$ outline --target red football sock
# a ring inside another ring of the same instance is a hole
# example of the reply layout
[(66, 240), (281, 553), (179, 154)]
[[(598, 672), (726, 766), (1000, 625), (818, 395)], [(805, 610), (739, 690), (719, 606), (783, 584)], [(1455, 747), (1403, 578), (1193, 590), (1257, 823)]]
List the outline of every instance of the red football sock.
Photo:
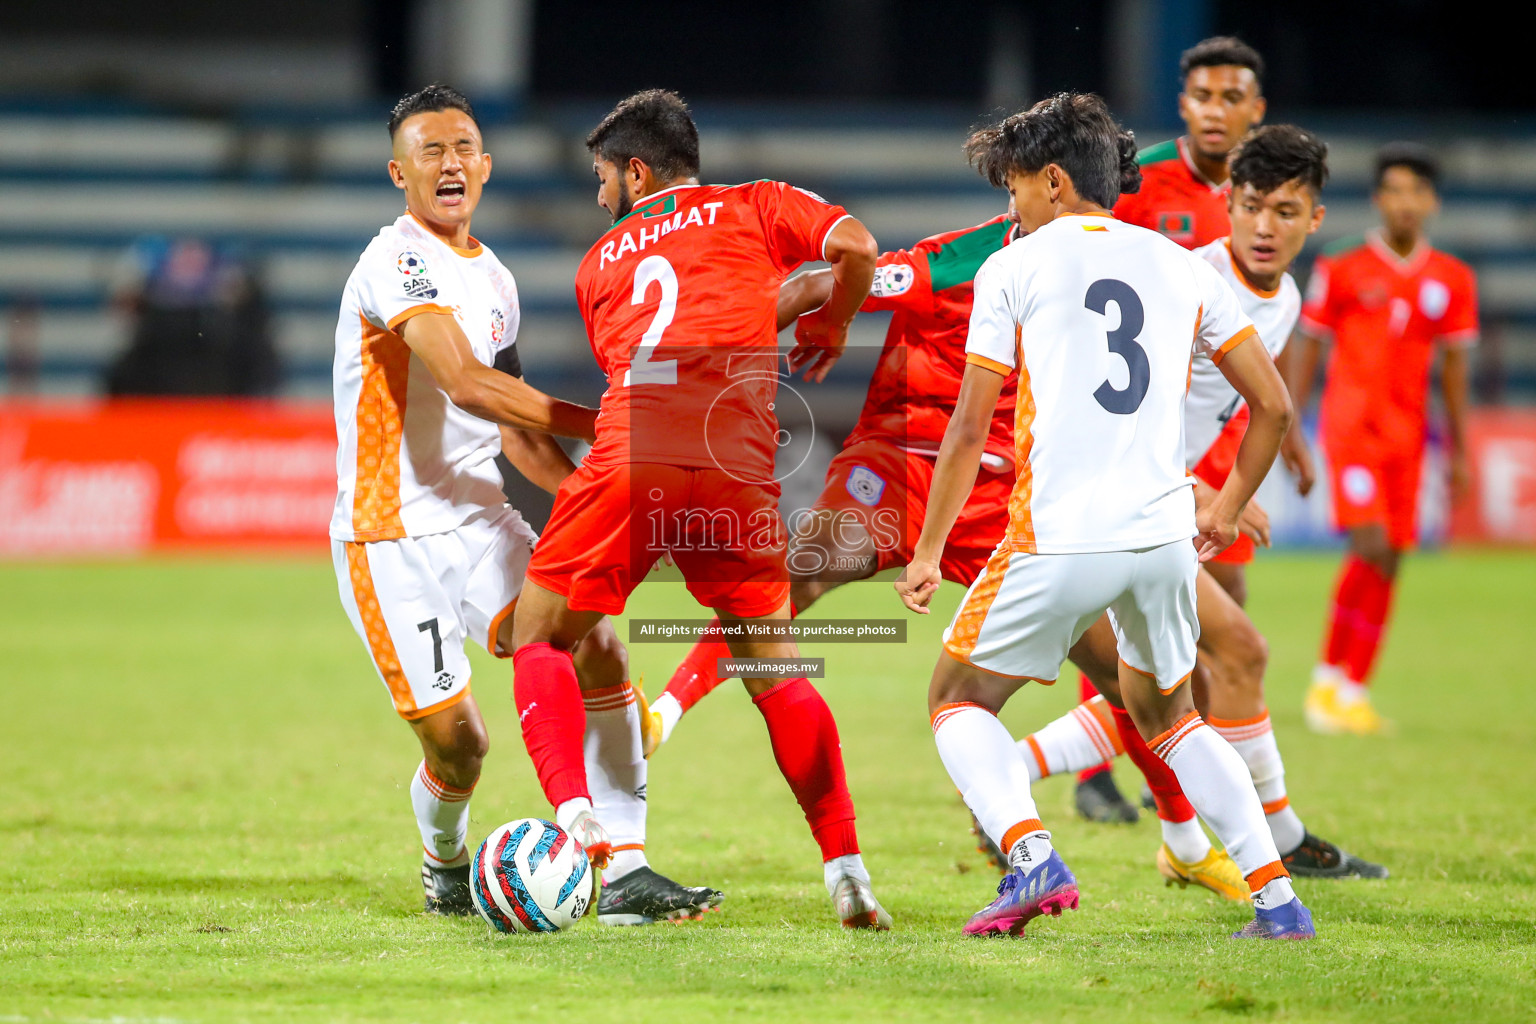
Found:
[(717, 673), (717, 659), (730, 657), (731, 653), (719, 629), (719, 619), (715, 618), (675, 671), (663, 692), (672, 696), (685, 712), (724, 681)]
[[(717, 671), (719, 659), (731, 657), (731, 650), (720, 634), (718, 618), (713, 618), (700, 639), (683, 660), (662, 692), (671, 695), (677, 702), (684, 713), (723, 682)], [(796, 617), (797, 611), (791, 602), (791, 618)]]
[(1372, 571), (1364, 561), (1351, 554), (1344, 558), (1337, 575), (1333, 599), (1330, 610), (1329, 628), (1326, 635), (1322, 657), (1323, 664), (1340, 667), (1345, 665), (1353, 645), (1359, 621), (1359, 605), (1369, 586), (1369, 575)]
[(785, 681), (753, 698), (768, 728), (776, 762), (802, 808), (825, 861), (859, 852), (856, 834), (854, 805), (847, 788), (837, 726), (828, 705), (807, 679), (802, 677)]
[[(1098, 695), (1098, 690), (1090, 680), (1085, 673), (1079, 672), (1079, 688), (1080, 704), (1088, 701)], [(1111, 770), (1111, 762), (1107, 761), (1079, 772), (1077, 778), (1079, 784), (1085, 782), (1099, 774)]]
[(572, 798), (590, 798), (583, 757), (585, 710), (571, 654), (554, 648), (545, 641), (519, 647), (514, 654), (514, 697), (526, 746), (542, 788), (551, 805), (557, 807)]
[(1144, 776), (1156, 802), (1158, 817), (1164, 821), (1183, 822), (1192, 819), (1196, 813), (1185, 796), (1172, 769), (1149, 748), (1126, 711), (1111, 707), (1113, 716), (1127, 755), (1137, 766)]
[(1351, 643), (1341, 663), (1349, 680), (1363, 685), (1368, 683), (1380, 647), (1391, 606), (1395, 581), (1362, 561), (1361, 591), (1356, 610), (1356, 622)]

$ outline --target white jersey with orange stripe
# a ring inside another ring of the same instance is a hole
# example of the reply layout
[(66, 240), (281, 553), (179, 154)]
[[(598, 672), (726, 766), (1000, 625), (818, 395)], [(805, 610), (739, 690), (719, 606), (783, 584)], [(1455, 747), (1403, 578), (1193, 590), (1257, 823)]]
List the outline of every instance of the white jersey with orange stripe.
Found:
[(513, 277), (489, 249), (474, 240), (468, 249), (448, 245), (408, 213), (380, 231), (361, 256), (345, 287), (337, 326), (333, 386), (338, 447), (338, 492), (329, 531), (333, 540), (369, 542), (452, 531), (478, 512), (506, 504), (495, 460), (500, 451), (499, 427), (455, 406), (398, 332), (410, 317), (427, 312), (454, 315), (477, 359), (492, 366), (498, 352), (514, 344), (521, 316)]
[[(1223, 238), (1193, 251), (1210, 264), (1230, 286), (1272, 357), (1278, 358), (1300, 316), (1302, 296), (1290, 273), (1284, 273), (1274, 291), (1261, 291), (1244, 277), (1231, 252), (1229, 238)], [(1191, 469), (1199, 464), (1231, 419), (1243, 405), (1242, 399), (1210, 358), (1197, 351), (1192, 366), (1185, 414), (1186, 434), (1185, 462)]]
[(1018, 475), (1010, 507), (1009, 543), (1014, 552), (1058, 553), (1140, 550), (1195, 535), (1193, 494), (1184, 463), (1184, 398), (1195, 351), (1216, 360), (1255, 331), (1231, 289), (1207, 262), (1153, 231), (1101, 216), (1065, 215), (990, 256), (978, 272), (966, 350), (969, 361), (1005, 374), (1017, 369), (1019, 381), (1015, 429)]

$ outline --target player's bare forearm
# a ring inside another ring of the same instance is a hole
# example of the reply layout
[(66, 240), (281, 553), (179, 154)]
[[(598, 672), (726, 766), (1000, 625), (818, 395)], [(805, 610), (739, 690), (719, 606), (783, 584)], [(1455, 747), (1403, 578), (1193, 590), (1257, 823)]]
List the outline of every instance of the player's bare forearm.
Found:
[(823, 306), (831, 295), (833, 286), (832, 272), (826, 268), (800, 274), (786, 281), (780, 290), (777, 307), (777, 327), (781, 331), (793, 324), (801, 316)]
[(489, 367), (476, 358), (462, 330), (450, 314), (422, 313), (404, 322), (401, 337), (426, 366), (451, 401), (465, 411), (504, 426), (533, 430), (591, 441), (595, 439), (596, 410), (551, 397), (517, 378)]
[[(1209, 555), (1217, 553), (1234, 539), (1238, 520), (1272, 466), (1293, 418), (1293, 408), (1288, 390), (1274, 362), (1257, 337), (1250, 337), (1228, 352), (1218, 365), (1224, 376), (1247, 402), (1250, 412), (1250, 422), (1239, 447), (1231, 473), (1215, 500), (1197, 516), (1203, 534), (1214, 528), (1213, 538), (1226, 540)], [(1202, 546), (1202, 557), (1206, 557), (1206, 548)]]
[(947, 427), (936, 463), (926, 507), (923, 529), (914, 551), (914, 560), (938, 559), (955, 521), (973, 489), (998, 399), (1004, 382), (1004, 376), (982, 366), (967, 364), (956, 409)]
[(1442, 369), (1442, 388), (1447, 424), (1448, 439), (1453, 451), (1461, 452), (1465, 450), (1465, 417), (1469, 391), (1469, 366), (1465, 348), (1449, 348), (1444, 351)]
[(835, 323), (850, 323), (867, 297), (872, 286), (878, 251), (875, 239), (859, 221), (850, 217), (837, 224), (829, 234), (823, 247), (833, 281), (831, 293), (822, 307), (825, 318)]
[(1299, 331), (1282, 352), (1279, 362), (1295, 410), (1305, 409), (1310, 399), (1318, 364), (1324, 344), (1322, 340)]
[(536, 486), (553, 495), (560, 484), (576, 467), (551, 434), (517, 428), (502, 426), (500, 430), (503, 454), (518, 472)]

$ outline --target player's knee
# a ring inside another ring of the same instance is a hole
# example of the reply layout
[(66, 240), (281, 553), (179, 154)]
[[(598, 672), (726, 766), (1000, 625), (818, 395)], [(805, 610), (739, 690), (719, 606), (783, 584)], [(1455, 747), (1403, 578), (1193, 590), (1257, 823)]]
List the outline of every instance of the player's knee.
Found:
[(611, 628), (590, 632), (575, 649), (574, 660), (581, 689), (597, 689), (621, 685), (629, 679), (628, 651)]

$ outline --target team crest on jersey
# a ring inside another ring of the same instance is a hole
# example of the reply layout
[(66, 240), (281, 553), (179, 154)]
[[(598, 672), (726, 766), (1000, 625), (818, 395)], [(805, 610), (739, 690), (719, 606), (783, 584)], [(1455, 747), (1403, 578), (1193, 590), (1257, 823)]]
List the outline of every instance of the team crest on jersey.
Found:
[(846, 484), (847, 491), (854, 499), (867, 506), (872, 507), (878, 505), (887, 483), (878, 475), (863, 465), (857, 465), (849, 474)]
[(892, 264), (876, 268), (871, 294), (876, 297), (891, 297), (903, 294), (910, 289), (915, 281), (915, 272), (910, 266), (899, 264)]
[(413, 251), (402, 251), (397, 258), (397, 269), (404, 275), (408, 277), (418, 277), (424, 275), (427, 269), (425, 258)]
[(1165, 212), (1159, 214), (1157, 220), (1157, 231), (1174, 241), (1182, 242), (1193, 240), (1195, 231), (1194, 220), (1194, 214), (1189, 212)]
[(1419, 294), (1419, 309), (1425, 317), (1432, 320), (1438, 320), (1442, 318), (1449, 306), (1450, 294), (1449, 288), (1443, 283), (1434, 279), (1427, 279), (1422, 282)]
[(493, 344), (499, 347), (505, 332), (506, 318), (502, 308), (497, 307), (492, 309), (491, 322), (491, 335)]

